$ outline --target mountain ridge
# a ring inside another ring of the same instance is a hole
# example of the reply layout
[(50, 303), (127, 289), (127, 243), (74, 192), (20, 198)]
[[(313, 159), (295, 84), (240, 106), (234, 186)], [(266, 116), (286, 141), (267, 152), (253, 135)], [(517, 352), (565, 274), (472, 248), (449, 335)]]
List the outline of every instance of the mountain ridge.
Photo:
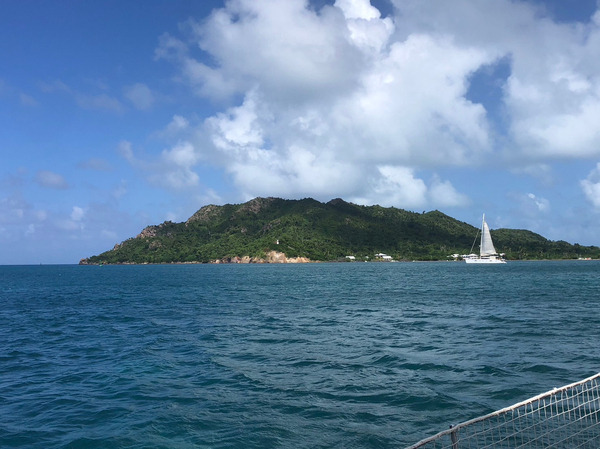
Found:
[[(478, 229), (436, 210), (419, 213), (391, 207), (357, 205), (338, 198), (323, 203), (311, 198), (292, 200), (270, 197), (257, 197), (245, 203), (219, 206), (213, 204), (202, 207), (184, 222), (176, 223), (169, 221), (146, 227), (136, 236), (117, 244), (111, 250), (80, 260), (81, 264), (165, 263), (213, 263), (218, 262), (267, 263), (347, 260), (346, 256), (354, 256), (356, 260), (373, 260), (375, 254), (385, 253), (397, 260), (447, 260), (449, 255), (469, 253)], [(573, 245), (563, 241), (551, 241), (528, 230), (499, 229), (491, 231), (496, 248), (510, 259), (569, 259), (581, 257), (600, 258), (600, 247)]]

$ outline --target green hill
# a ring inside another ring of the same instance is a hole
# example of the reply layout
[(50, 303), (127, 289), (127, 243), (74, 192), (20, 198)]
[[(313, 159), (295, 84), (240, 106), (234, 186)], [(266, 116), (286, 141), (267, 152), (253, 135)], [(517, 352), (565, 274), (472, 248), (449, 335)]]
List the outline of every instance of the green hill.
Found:
[[(464, 254), (470, 251), (477, 229), (466, 223), (458, 221), (438, 211), (420, 214), (399, 209), (376, 206), (360, 206), (336, 199), (323, 204), (313, 199), (287, 200), (275, 198), (257, 198), (243, 204), (218, 206), (212, 205), (203, 207), (184, 223), (165, 222), (159, 225), (147, 227), (137, 236), (116, 245), (113, 249), (80, 261), (84, 264), (205, 262), (217, 261), (252, 261), (269, 260), (273, 251), (284, 253), (287, 258), (300, 257), (316, 261), (342, 260), (352, 254), (358, 260), (373, 259), (376, 253), (385, 253), (397, 260), (446, 260), (450, 254)], [(500, 229), (491, 232), (496, 248), (505, 253), (508, 259), (561, 259), (583, 257), (600, 258), (600, 248), (550, 241), (537, 234), (523, 230)]]

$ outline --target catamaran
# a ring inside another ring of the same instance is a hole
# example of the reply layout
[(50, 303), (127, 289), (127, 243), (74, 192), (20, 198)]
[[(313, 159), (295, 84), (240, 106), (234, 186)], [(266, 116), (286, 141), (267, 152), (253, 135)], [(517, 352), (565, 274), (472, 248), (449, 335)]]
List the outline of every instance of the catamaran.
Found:
[(500, 263), (506, 263), (501, 254), (497, 253), (492, 240), (489, 228), (485, 220), (485, 213), (482, 220), (480, 250), (479, 256), (473, 252), (473, 247), (477, 238), (477, 235), (471, 249), (471, 254), (461, 256), (466, 263), (477, 263), (481, 264)]

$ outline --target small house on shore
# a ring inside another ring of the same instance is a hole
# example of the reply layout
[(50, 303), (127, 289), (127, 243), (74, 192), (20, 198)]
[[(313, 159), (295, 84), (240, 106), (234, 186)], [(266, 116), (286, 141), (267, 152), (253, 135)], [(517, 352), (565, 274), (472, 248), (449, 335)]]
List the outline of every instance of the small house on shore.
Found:
[(375, 258), (379, 260), (388, 261), (392, 261), (392, 257), (386, 254), (383, 253), (379, 253), (375, 255)]

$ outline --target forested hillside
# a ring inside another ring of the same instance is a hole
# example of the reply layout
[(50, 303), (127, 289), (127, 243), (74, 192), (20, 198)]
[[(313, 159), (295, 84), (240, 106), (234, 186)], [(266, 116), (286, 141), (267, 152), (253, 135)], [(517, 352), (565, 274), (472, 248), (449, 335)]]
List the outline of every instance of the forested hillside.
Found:
[[(258, 262), (272, 260), (272, 252), (283, 253), (288, 258), (304, 258), (313, 261), (347, 260), (345, 256), (353, 256), (358, 260), (374, 260), (377, 253), (385, 253), (397, 260), (447, 260), (451, 254), (464, 254), (470, 251), (477, 232), (476, 228), (466, 223), (458, 221), (438, 211), (417, 213), (395, 208), (386, 208), (379, 206), (360, 206), (337, 199), (324, 204), (313, 199), (287, 200), (275, 198), (256, 198), (246, 203), (237, 205), (205, 206), (183, 223), (166, 222), (145, 228), (139, 235), (116, 245), (113, 249), (81, 261), (82, 264), (121, 263), (156, 263), (234, 261)], [(531, 231), (501, 229), (491, 231), (497, 250), (506, 254), (507, 259), (559, 259), (585, 257), (600, 258), (600, 248), (550, 241)]]

